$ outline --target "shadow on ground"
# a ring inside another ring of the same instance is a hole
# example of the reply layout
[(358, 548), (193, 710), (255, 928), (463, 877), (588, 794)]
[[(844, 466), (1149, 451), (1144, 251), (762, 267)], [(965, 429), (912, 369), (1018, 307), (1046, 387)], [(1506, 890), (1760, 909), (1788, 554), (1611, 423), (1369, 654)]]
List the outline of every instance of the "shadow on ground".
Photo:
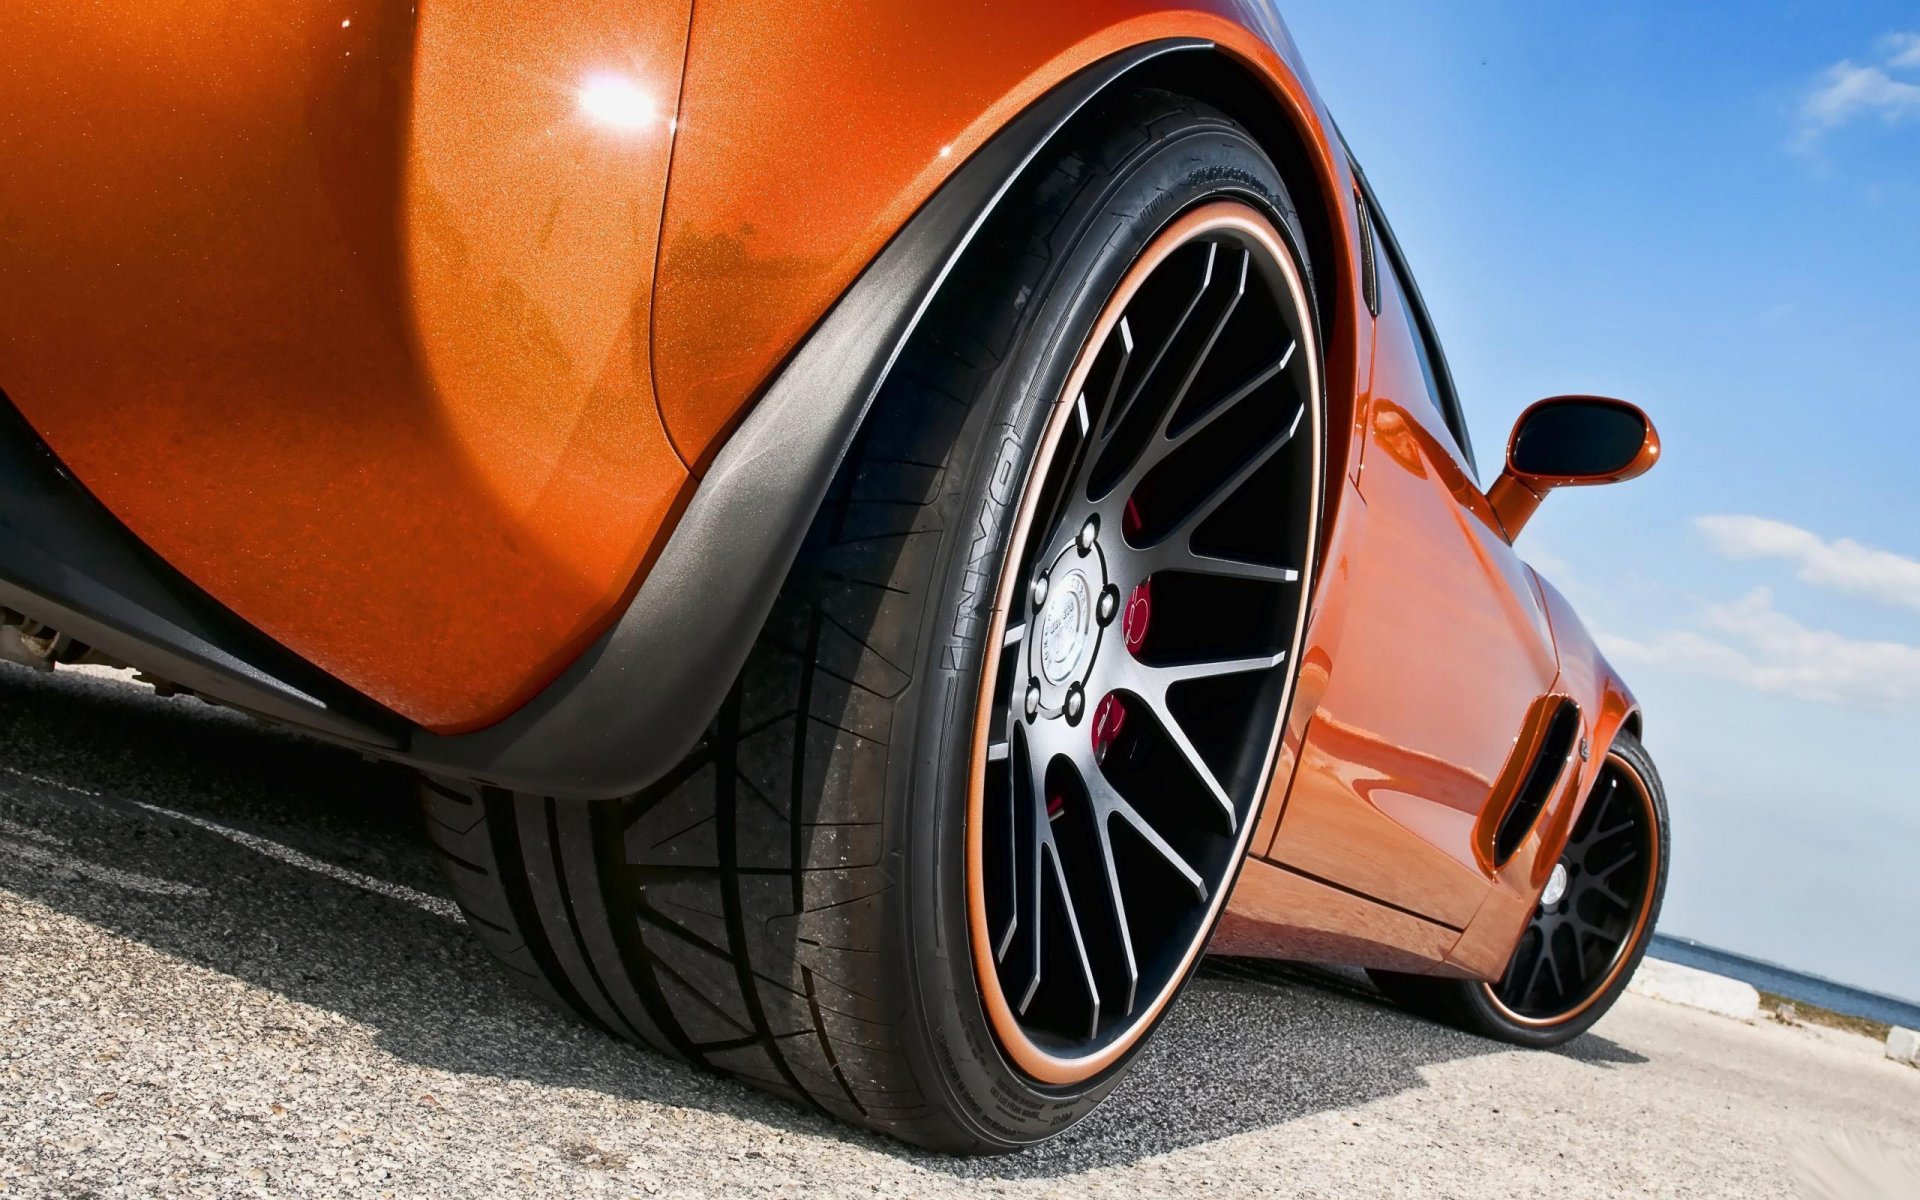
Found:
[[(340, 1015), (373, 1031), (386, 1052), (424, 1066), (717, 1112), (909, 1158), (934, 1171), (970, 1176), (1045, 1177), (1108, 1166), (1421, 1088), (1423, 1066), (1506, 1050), (1496, 1044), (1415, 1020), (1388, 1006), (1356, 975), (1290, 965), (1219, 959), (1208, 964), (1124, 1085), (1083, 1125), (1039, 1150), (1013, 1157), (969, 1161), (930, 1156), (846, 1128), (811, 1112), (608, 1038), (517, 993), (459, 921), (277, 858), (171, 815), (181, 814), (268, 839), (322, 862), (432, 896), (446, 895), (419, 829), (406, 773), (190, 700), (164, 700), (124, 683), (65, 673), (50, 678), (0, 664), (0, 887), (199, 966)], [(1560, 1052), (1597, 1070), (1646, 1061), (1590, 1033)]]

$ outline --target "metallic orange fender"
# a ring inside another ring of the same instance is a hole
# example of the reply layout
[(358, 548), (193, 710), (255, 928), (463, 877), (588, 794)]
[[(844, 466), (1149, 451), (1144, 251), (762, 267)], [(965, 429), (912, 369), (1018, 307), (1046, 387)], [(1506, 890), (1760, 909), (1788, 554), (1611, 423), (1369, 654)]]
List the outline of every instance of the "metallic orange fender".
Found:
[[(805, 336), (948, 176), (1033, 101), (1108, 53), (1172, 36), (1207, 38), (1285, 114), (1329, 227), (1323, 291), (1342, 292), (1355, 262), (1352, 182), (1343, 152), (1269, 5), (1226, 0), (1160, 10), (1139, 0), (962, 7), (888, 1), (829, 11), (715, 0), (690, 19), (686, 0), (400, 4), (399, 0), (207, 6), (184, 33), (173, 7), (143, 1), (109, 10), (33, 3), (0, 9), (12, 66), (0, 84), (0, 155), (11, 171), (0, 213), (0, 387), (76, 476), (138, 538), (233, 613), (334, 678), (438, 735), (491, 727), (533, 698), (616, 621), (680, 516), (701, 471)], [(1350, 311), (1329, 319), (1329, 391), (1350, 396), (1358, 356)]]
[[(1022, 108), (1085, 66), (1126, 48), (1166, 38), (1206, 38), (1265, 86), (1286, 111), (1311, 153), (1314, 178), (1295, 181), (1336, 213), (1338, 262), (1320, 264), (1326, 287), (1352, 276), (1353, 185), (1344, 151), (1281, 23), (1265, 3), (1211, 0), (1176, 9), (1136, 0), (1079, 0), (970, 6), (891, 0), (827, 7), (795, 1), (705, 0), (695, 10), (654, 309), (655, 380), (665, 422), (684, 458), (702, 467), (762, 383), (931, 192)], [(1330, 394), (1350, 396), (1355, 349), (1349, 329), (1343, 343), (1329, 336)]]

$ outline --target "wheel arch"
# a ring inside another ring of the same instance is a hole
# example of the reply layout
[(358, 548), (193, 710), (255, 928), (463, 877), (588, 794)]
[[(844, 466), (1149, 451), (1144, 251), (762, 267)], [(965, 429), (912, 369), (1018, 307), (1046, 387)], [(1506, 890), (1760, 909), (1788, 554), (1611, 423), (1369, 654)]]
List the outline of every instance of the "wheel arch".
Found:
[[(1280, 82), (1212, 40), (1157, 40), (1114, 54), (1082, 70), (1026, 108), (956, 171), (912, 217), (776, 372), (714, 461), (651, 570), (619, 620), (532, 702), (495, 726), (451, 738), (418, 732), (401, 758), (431, 771), (568, 799), (600, 799), (635, 792), (665, 774), (696, 745), (729, 689), (812, 520), (879, 389), (913, 334), (922, 314), (1004, 195), (1088, 105), (1121, 89), (1165, 88), (1211, 102), (1247, 125), (1299, 192), (1295, 200), (1316, 268), (1322, 317), (1332, 332), (1350, 328), (1350, 240), (1334, 217), (1352, 206), (1344, 156), (1315, 152), (1311, 120)], [(1328, 392), (1342, 394), (1340, 373), (1329, 369)], [(1330, 413), (1330, 430), (1350, 424)]]
[(1643, 740), (1643, 723), (1642, 710), (1636, 706), (1629, 711), (1621, 723), (1621, 731), (1632, 736), (1637, 740)]
[(1338, 197), (1341, 184), (1313, 152), (1305, 115), (1291, 107), (1257, 71), (1242, 58), (1217, 44), (1206, 44), (1186, 53), (1161, 56), (1115, 83), (1113, 89), (1160, 88), (1211, 104), (1239, 122), (1253, 135), (1289, 185), (1307, 244), (1301, 248), (1314, 268), (1315, 307), (1324, 332), (1337, 326), (1342, 304), (1351, 301), (1351, 273), (1344, 257), (1344, 241), (1335, 234), (1340, 227)]

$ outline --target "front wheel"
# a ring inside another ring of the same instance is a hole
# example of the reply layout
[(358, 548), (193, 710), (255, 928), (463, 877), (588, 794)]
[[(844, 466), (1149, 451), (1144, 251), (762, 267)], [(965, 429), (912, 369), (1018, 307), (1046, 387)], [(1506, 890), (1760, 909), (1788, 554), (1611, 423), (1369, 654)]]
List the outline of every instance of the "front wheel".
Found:
[(1666, 797), (1658, 774), (1647, 752), (1630, 733), (1620, 733), (1501, 979), (1492, 982), (1440, 979), (1380, 971), (1370, 973), (1385, 994), (1410, 1009), (1482, 1035), (1522, 1046), (1545, 1048), (1563, 1044), (1589, 1029), (1617, 1000), (1643, 957), (1660, 911), (1666, 879), (1669, 844)]
[(425, 792), (431, 828), (477, 931), (522, 979), (608, 1029), (908, 1141), (951, 1151), (1010, 1150), (1066, 1129), (1109, 1092), (1186, 980), (1217, 920), (1255, 824), (1296, 663), (1317, 538), (1322, 452), (1321, 361), (1299, 228), (1279, 174), (1246, 131), (1213, 108), (1154, 92), (1092, 112), (1053, 171), (1020, 185), (941, 294), (877, 402), (734, 689), (701, 747), (669, 778), (633, 797), (589, 805), (435, 782)]

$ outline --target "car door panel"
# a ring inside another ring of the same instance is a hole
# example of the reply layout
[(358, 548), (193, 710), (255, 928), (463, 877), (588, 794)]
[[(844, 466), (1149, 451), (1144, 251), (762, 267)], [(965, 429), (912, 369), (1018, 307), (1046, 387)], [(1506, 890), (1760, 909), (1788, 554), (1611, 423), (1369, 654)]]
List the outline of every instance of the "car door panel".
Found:
[(1359, 490), (1367, 506), (1366, 533), (1327, 574), (1332, 593), (1323, 601), (1344, 606), (1344, 630), (1324, 692), (1307, 731), (1299, 770), (1268, 856), (1284, 864), (1456, 928), (1465, 927), (1485, 897), (1490, 877), (1475, 849), (1474, 832), (1533, 702), (1551, 687), (1557, 668), (1539, 602), (1520, 561), (1502, 536), (1430, 392), (1432, 378), (1403, 288), (1387, 270), (1383, 283)]

